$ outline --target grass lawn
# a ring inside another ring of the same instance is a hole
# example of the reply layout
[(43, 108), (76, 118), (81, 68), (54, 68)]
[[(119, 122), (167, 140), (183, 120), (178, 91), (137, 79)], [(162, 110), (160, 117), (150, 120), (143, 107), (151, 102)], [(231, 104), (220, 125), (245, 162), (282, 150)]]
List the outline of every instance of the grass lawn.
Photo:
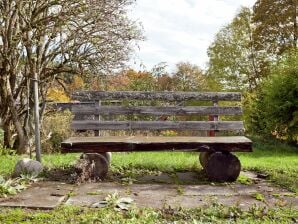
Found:
[(238, 153), (241, 162), (244, 169), (257, 171), (268, 174), (271, 181), (292, 191), (298, 194), (298, 147), (290, 146), (276, 142), (266, 143), (255, 140), (254, 143), (254, 153)]
[[(254, 152), (250, 153), (237, 153), (242, 165), (242, 169), (247, 170), (252, 170), (268, 174), (271, 181), (292, 191), (298, 193), (298, 148), (280, 143), (274, 142), (266, 143), (254, 138)], [(169, 172), (191, 170), (200, 170), (201, 167), (198, 161), (198, 153), (170, 152), (142, 152), (138, 153), (113, 153), (112, 166), (112, 170), (124, 170), (128, 172), (133, 169), (160, 170), (158, 171)], [(59, 167), (66, 167), (74, 163), (79, 156), (78, 154), (52, 154), (52, 155), (43, 155), (43, 162), (45, 166), (50, 168)], [(0, 175), (7, 176), (11, 173), (16, 162), (21, 157), (14, 155), (2, 155), (0, 158)]]
[[(254, 142), (254, 152), (250, 153), (238, 153), (238, 156), (241, 162), (243, 170), (251, 170), (261, 172), (269, 175), (268, 178), (275, 183), (297, 193), (298, 193), (298, 148), (291, 146), (275, 142), (265, 143), (255, 139)], [(189, 170), (198, 170), (202, 169), (198, 161), (198, 153), (177, 153), (165, 152), (161, 153), (155, 152), (145, 152), (143, 153), (113, 154), (113, 166), (128, 167), (159, 170), (166, 172)]]
[[(169, 223), (175, 221), (187, 221), (187, 223), (200, 223), (204, 222), (215, 223), (232, 222), (243, 223), (294, 223), (297, 221), (298, 211), (282, 208), (265, 210), (261, 208), (253, 208), (245, 212), (233, 207), (224, 207), (220, 205), (213, 205), (205, 209), (201, 208), (190, 210), (173, 210), (133, 209), (127, 212), (116, 212), (113, 208), (109, 208), (97, 210), (92, 209), (69, 207), (62, 207), (50, 212), (42, 211), (32, 211), (21, 209), (0, 209), (0, 223)], [(261, 142), (257, 139), (254, 139), (254, 153), (237, 153), (242, 163), (242, 169), (248, 170), (252, 170), (268, 174), (269, 180), (294, 192), (298, 193), (298, 149), (294, 147), (278, 143), (267, 143)], [(139, 170), (157, 170), (165, 172), (170, 172), (190, 170), (202, 170), (198, 162), (198, 154), (178, 152), (177, 153), (165, 152), (160, 153), (156, 152), (146, 152), (142, 153), (113, 153), (112, 172), (116, 172), (120, 170), (124, 173), (136, 172)], [(79, 156), (78, 154), (56, 154), (52, 155), (44, 155), (43, 158), (44, 165), (50, 168), (59, 167), (67, 167), (74, 163)], [(0, 158), (0, 175), (7, 176), (12, 172), (15, 162), (21, 157), (13, 155), (2, 155)]]
[(132, 224), (141, 223), (147, 224), (164, 223), (189, 223), (193, 224), (204, 223), (252, 223), (267, 224), (294, 223), (297, 221), (298, 211), (296, 210), (282, 208), (276, 209), (252, 208), (248, 211), (242, 211), (234, 207), (227, 207), (220, 205), (211, 205), (207, 208), (201, 208), (184, 210), (182, 209), (175, 209), (175, 210), (167, 208), (161, 210), (147, 209), (141, 209), (133, 208), (128, 211), (122, 212), (113, 210), (113, 207), (108, 207), (100, 209), (81, 208), (77, 207), (67, 206), (60, 207), (52, 211), (36, 211), (21, 209), (0, 209), (0, 223), (11, 224), (18, 223), (27, 224), (32, 223), (36, 224), (55, 223), (79, 223), (83, 224), (94, 223), (102, 223), (106, 224), (115, 223), (128, 223)]

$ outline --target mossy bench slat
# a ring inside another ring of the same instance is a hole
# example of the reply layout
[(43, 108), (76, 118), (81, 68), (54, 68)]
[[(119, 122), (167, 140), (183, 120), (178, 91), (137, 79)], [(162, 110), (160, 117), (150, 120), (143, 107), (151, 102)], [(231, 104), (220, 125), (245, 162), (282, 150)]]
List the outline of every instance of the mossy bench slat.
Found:
[[(228, 133), (232, 131), (240, 133), (244, 131), (243, 121), (239, 120), (235, 120), (219, 121), (219, 115), (239, 117), (242, 113), (242, 109), (238, 105), (224, 104), (229, 106), (218, 106), (220, 101), (241, 101), (241, 93), (211, 92), (213, 93), (189, 92), (172, 92), (110, 91), (83, 91), (73, 93), (72, 98), (81, 102), (75, 103), (71, 110), (74, 115), (74, 120), (72, 121), (71, 128), (76, 131), (93, 131), (97, 137), (72, 137), (66, 140), (61, 144), (63, 152), (77, 152), (92, 153), (92, 158), (94, 158), (94, 153), (99, 153), (133, 151), (193, 151), (202, 152), (200, 155), (200, 161), (208, 176), (211, 180), (218, 181), (233, 181), (238, 177), (240, 170), (240, 163), (236, 156), (232, 155), (231, 152), (252, 152), (252, 142), (244, 136), (231, 136)], [(118, 130), (131, 132), (135, 130), (138, 131), (156, 132), (166, 130), (170, 130), (183, 131), (184, 135), (193, 131), (207, 131), (211, 136), (207, 137), (191, 136), (174, 136), (170, 137), (152, 136), (119, 136), (99, 136), (102, 130)], [(211, 101), (213, 106), (185, 106), (184, 103), (189, 101), (193, 102), (200, 101)], [(148, 102), (154, 102), (156, 106), (149, 105), (145, 106), (139, 106), (138, 103)], [(215, 136), (214, 132), (224, 131), (228, 136)], [(195, 118), (205, 119), (208, 115), (210, 120), (192, 120)], [(114, 101), (117, 100), (117, 104), (109, 105), (109, 101)], [(126, 104), (132, 101), (131, 107)], [(168, 116), (176, 119), (167, 119)], [(104, 102), (103, 106), (100, 102)], [(121, 120), (117, 120), (120, 116)]]
[(154, 91), (156, 92), (142, 91), (80, 91), (72, 93), (72, 99), (82, 101), (91, 101), (114, 100), (155, 100), (174, 101), (178, 102), (190, 100), (205, 101), (241, 101), (241, 93), (233, 92), (160, 92)]

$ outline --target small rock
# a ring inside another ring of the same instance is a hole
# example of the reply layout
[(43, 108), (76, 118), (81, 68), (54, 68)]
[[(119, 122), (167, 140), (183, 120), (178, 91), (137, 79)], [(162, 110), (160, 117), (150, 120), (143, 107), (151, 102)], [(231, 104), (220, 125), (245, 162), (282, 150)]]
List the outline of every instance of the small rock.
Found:
[(107, 206), (108, 204), (109, 203), (105, 201), (101, 201), (96, 203), (95, 203), (91, 205), (91, 208), (102, 208)]
[(13, 177), (17, 177), (21, 175), (22, 174), (26, 174), (34, 176), (38, 176), (43, 170), (43, 165), (39, 162), (31, 159), (25, 158), (26, 159), (19, 160), (15, 166), (13, 174)]
[(266, 179), (270, 176), (268, 174), (264, 174), (258, 173), (257, 176), (257, 178)]

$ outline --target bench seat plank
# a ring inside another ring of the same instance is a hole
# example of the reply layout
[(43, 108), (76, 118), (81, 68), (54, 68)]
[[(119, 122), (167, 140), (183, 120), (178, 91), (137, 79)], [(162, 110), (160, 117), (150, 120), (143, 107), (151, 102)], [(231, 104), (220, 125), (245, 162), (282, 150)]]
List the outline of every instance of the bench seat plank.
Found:
[(88, 153), (111, 152), (136, 151), (162, 151), (166, 150), (179, 151), (208, 151), (251, 152), (252, 150), (252, 144), (251, 140), (243, 136), (214, 137), (177, 136), (173, 137), (144, 137), (140, 136), (120, 137), (115, 136), (111, 137), (72, 137), (61, 143), (62, 152), (83, 152)]

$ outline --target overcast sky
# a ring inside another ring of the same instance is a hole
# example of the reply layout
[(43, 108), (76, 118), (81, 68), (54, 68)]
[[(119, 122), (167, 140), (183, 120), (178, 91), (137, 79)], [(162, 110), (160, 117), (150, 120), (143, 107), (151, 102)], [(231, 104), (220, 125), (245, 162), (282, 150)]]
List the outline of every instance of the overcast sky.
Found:
[(142, 23), (145, 32), (146, 40), (140, 44), (140, 49), (136, 51), (136, 55), (130, 63), (136, 69), (142, 69), (141, 63), (149, 70), (155, 65), (161, 62), (165, 62), (169, 65), (169, 69), (172, 70), (175, 64), (182, 61), (188, 61), (205, 69), (208, 60), (207, 53), (207, 48), (213, 40), (214, 36), (219, 30), (223, 26), (231, 21), (241, 6), (252, 6), (256, 0), (137, 0), (135, 5), (131, 11), (132, 17)]

